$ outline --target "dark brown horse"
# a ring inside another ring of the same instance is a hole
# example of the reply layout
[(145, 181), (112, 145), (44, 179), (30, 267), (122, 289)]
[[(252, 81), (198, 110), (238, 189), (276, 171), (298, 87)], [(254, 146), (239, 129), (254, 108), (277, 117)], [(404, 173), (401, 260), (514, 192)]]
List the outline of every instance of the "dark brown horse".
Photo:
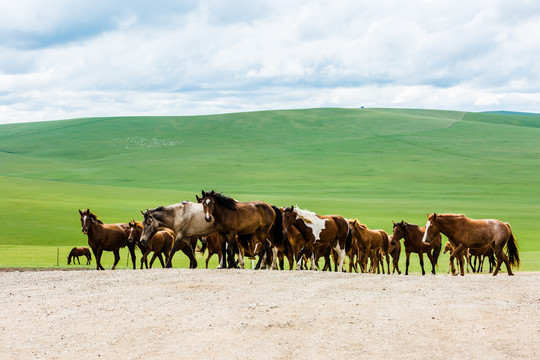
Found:
[[(151, 239), (144, 244), (140, 239), (143, 229), (142, 223), (133, 220), (128, 224), (130, 229), (128, 240), (129, 242), (133, 242), (139, 246), (143, 254), (141, 260), (141, 269), (143, 268), (143, 264), (145, 264), (147, 269), (151, 268), (156, 258), (158, 258), (163, 268), (164, 268), (170, 254), (170, 251), (173, 245), (175, 234), (173, 231), (167, 228), (163, 228), (157, 231)], [(149, 265), (148, 264), (147, 257), (150, 252), (154, 252)], [(165, 263), (163, 260), (163, 254), (165, 257)]]
[(417, 253), (419, 257), (420, 263), (422, 270), (422, 275), (425, 275), (423, 256), (424, 252), (428, 257), (432, 266), (431, 274), (435, 274), (435, 269), (441, 249), (442, 244), (440, 235), (434, 238), (431, 244), (423, 243), (422, 239), (424, 235), (425, 228), (414, 224), (410, 224), (403, 221), (399, 223), (393, 223), (393, 233), (392, 244), (397, 243), (400, 239), (404, 238), (404, 243), (406, 255), (406, 270), (405, 275), (408, 275), (408, 271), (410, 260), (410, 256), (411, 252)]
[[(218, 233), (224, 235), (225, 239), (222, 243), (222, 258), (218, 268), (223, 268), (228, 264), (228, 268), (235, 267), (234, 261), (234, 257), (227, 253), (227, 248), (232, 249), (236, 240), (236, 236), (253, 234), (256, 242), (264, 243), (275, 220), (276, 214), (272, 206), (262, 201), (240, 202), (213, 191), (208, 192), (202, 191), (202, 198), (197, 197), (197, 201), (202, 204), (204, 211), (206, 221), (210, 222), (214, 219), (214, 225)], [(242, 269), (244, 267), (243, 258), (239, 255), (239, 264)], [(229, 257), (229, 261), (227, 262), (227, 254)]]
[[(497, 259), (497, 264), (492, 275), (496, 276), (503, 261), (506, 266), (509, 275), (513, 275), (512, 267), (519, 268), (520, 261), (517, 243), (514, 237), (509, 224), (495, 219), (486, 219), (478, 220), (469, 218), (462, 214), (434, 214), (428, 214), (428, 220), (426, 226), (426, 231), (422, 241), (429, 243), (437, 236), (441, 233), (447, 236), (456, 245), (456, 249), (455, 253), (460, 253), (469, 248), (481, 248), (488, 245), (492, 248)], [(460, 270), (462, 277), (464, 274), (463, 266)], [(507, 253), (503, 252), (506, 245)], [(452, 262), (453, 255), (449, 258)], [(453, 268), (453, 274), (455, 274), (455, 269)]]
[(134, 270), (136, 266), (135, 248), (134, 245), (128, 244), (129, 228), (128, 224), (124, 223), (109, 224), (105, 224), (97, 218), (98, 217), (88, 209), (83, 211), (79, 210), (82, 232), (88, 236), (88, 243), (96, 259), (96, 264), (97, 270), (105, 270), (101, 264), (101, 258), (103, 251), (112, 251), (114, 255), (114, 263), (111, 269), (114, 270), (120, 259), (119, 249), (127, 246), (130, 252)]
[(493, 250), (490, 245), (488, 245), (482, 248), (473, 248), (469, 249), (470, 256), (469, 263), (474, 273), (475, 272), (483, 272), (483, 265), (486, 258), (488, 259), (489, 267), (489, 273), (493, 273), (493, 269), (496, 264), (496, 260), (495, 259)]
[[(297, 207), (292, 206), (283, 209), (283, 227), (288, 230), (293, 224), (305, 240), (305, 246), (298, 252), (296, 269), (300, 270), (302, 266), (302, 258), (305, 253), (311, 253), (311, 269), (315, 270), (315, 252), (329, 258), (333, 248), (338, 255), (337, 266), (337, 271), (342, 272), (344, 259), (346, 254), (350, 250), (352, 239), (348, 221), (339, 215), (319, 215), (309, 211), (300, 209)], [(317, 250), (324, 250), (324, 253), (321, 252)]]
[(84, 256), (88, 259), (86, 265), (90, 265), (92, 257), (89, 249), (85, 247), (74, 247), (68, 256), (67, 261), (68, 265), (70, 265), (72, 258), (74, 264), (75, 258), (78, 262), (80, 266), (80, 264), (79, 256)]

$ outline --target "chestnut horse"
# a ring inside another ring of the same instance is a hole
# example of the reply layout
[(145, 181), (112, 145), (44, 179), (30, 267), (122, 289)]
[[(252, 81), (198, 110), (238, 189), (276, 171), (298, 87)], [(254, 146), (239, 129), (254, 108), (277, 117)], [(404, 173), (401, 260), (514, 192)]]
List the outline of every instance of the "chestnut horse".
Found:
[(292, 206), (283, 209), (283, 225), (285, 229), (289, 229), (293, 224), (305, 240), (305, 244), (298, 253), (296, 269), (300, 271), (302, 264), (302, 258), (305, 253), (311, 253), (311, 269), (315, 271), (315, 253), (319, 250), (325, 250), (325, 257), (330, 255), (331, 248), (335, 250), (338, 256), (337, 265), (337, 271), (342, 272), (345, 255), (349, 252), (352, 241), (352, 237), (348, 221), (339, 215), (319, 215), (311, 211), (299, 209), (300, 208)]
[[(463, 266), (462, 262), (464, 261), (463, 258), (464, 257), (465, 257), (465, 262), (467, 270), (465, 271), (469, 272), (470, 255), (468, 249), (464, 252), (464, 256), (463, 256), (463, 254), (460, 256), (456, 254), (457, 255), (457, 259), (459, 262), (459, 267)], [(450, 257), (454, 252), (457, 247), (454, 245), (449, 241), (448, 240), (445, 244), (443, 251), (443, 254), (450, 253)], [(449, 263), (448, 267), (447, 274), (451, 271), (453, 264), (452, 265), (453, 261), (452, 259)]]
[[(434, 214), (428, 214), (428, 219), (425, 232), (422, 241), (428, 243), (441, 233), (447, 236), (456, 245), (456, 249), (455, 253), (459, 253), (468, 248), (481, 248), (488, 245), (492, 248), (497, 259), (497, 263), (492, 276), (496, 276), (503, 261), (506, 266), (509, 275), (513, 275), (512, 267), (519, 268), (520, 261), (517, 243), (514, 237), (509, 224), (495, 219), (486, 219), (478, 220), (469, 218), (462, 214)], [(464, 276), (464, 270), (461, 266), (461, 275)], [(507, 254), (503, 252), (505, 245), (507, 249)], [(450, 257), (451, 261), (455, 255), (451, 255)], [(453, 274), (455, 274), (455, 269), (453, 268)]]
[[(228, 197), (214, 191), (206, 192), (203, 189), (201, 198), (196, 196), (198, 202), (202, 204), (204, 212), (204, 217), (207, 222), (214, 221), (215, 227), (218, 233), (224, 235), (224, 239), (222, 242), (222, 256), (221, 261), (218, 267), (220, 269), (225, 267), (227, 263), (229, 268), (235, 267), (234, 258), (231, 254), (227, 254), (227, 247), (232, 250), (237, 236), (253, 234), (255, 242), (264, 244), (277, 215), (272, 206), (262, 201), (240, 202)], [(282, 229), (275, 229), (275, 237), (282, 236)], [(242, 269), (244, 265), (243, 258), (239, 255), (239, 265)], [(226, 256), (229, 255), (228, 262)]]
[[(165, 264), (168, 260), (169, 255), (174, 241), (175, 235), (173, 231), (167, 228), (163, 228), (156, 232), (152, 238), (147, 243), (143, 243), (140, 239), (141, 234), (143, 230), (143, 226), (141, 222), (137, 222), (133, 220), (128, 224), (130, 229), (128, 241), (136, 243), (143, 253), (141, 260), (141, 269), (143, 268), (143, 264), (145, 264), (147, 269), (151, 268), (156, 258), (159, 258), (162, 268), (165, 268)], [(148, 264), (147, 257), (150, 252), (154, 252), (149, 265)], [(165, 254), (165, 263), (163, 260), (162, 254)]]
[[(359, 223), (357, 219), (349, 219), (349, 224), (351, 228), (352, 235), (356, 238), (359, 249), (359, 253), (362, 254), (358, 260), (362, 272), (366, 272), (367, 263), (368, 257), (370, 257), (373, 270), (374, 270), (376, 265), (377, 272), (379, 272), (379, 261), (378, 263), (379, 256), (378, 249), (382, 249), (384, 256), (388, 259), (388, 245), (389, 247), (388, 234), (383, 230), (374, 230), (368, 229), (366, 225)], [(384, 272), (384, 265), (383, 267), (383, 274)]]
[(202, 204), (185, 201), (184, 202), (167, 206), (163, 206), (141, 212), (144, 216), (143, 227), (143, 231), (141, 237), (141, 242), (145, 243), (162, 227), (168, 228), (172, 230), (177, 234), (167, 262), (166, 267), (172, 267), (171, 261), (176, 251), (181, 250), (187, 255), (190, 260), (190, 268), (197, 268), (197, 263), (194, 252), (198, 236), (207, 236), (216, 233), (214, 222), (205, 220)]
[(67, 264), (70, 265), (72, 258), (74, 264), (75, 258), (78, 262), (80, 266), (80, 264), (79, 256), (84, 256), (88, 259), (86, 265), (90, 265), (91, 261), (91, 254), (89, 249), (85, 247), (74, 247), (68, 256), (67, 260)]
[(392, 243), (397, 243), (400, 239), (404, 238), (404, 243), (406, 255), (406, 268), (405, 275), (408, 275), (408, 271), (410, 260), (410, 255), (412, 251), (418, 254), (422, 271), (422, 275), (425, 275), (423, 256), (424, 252), (428, 257), (432, 265), (432, 269), (431, 273), (435, 275), (435, 269), (441, 249), (442, 243), (440, 234), (436, 236), (431, 244), (423, 243), (422, 238), (424, 235), (425, 228), (414, 224), (410, 224), (403, 221), (399, 223), (393, 223), (393, 234)]
[(105, 270), (101, 264), (101, 258), (103, 251), (112, 251), (114, 255), (114, 263), (110, 270), (114, 270), (120, 259), (119, 249), (128, 246), (133, 264), (133, 270), (136, 266), (135, 263), (136, 261), (134, 245), (128, 243), (129, 227), (127, 223), (105, 224), (97, 218), (98, 217), (88, 209), (83, 211), (79, 210), (82, 232), (88, 236), (88, 243), (96, 259), (97, 270)]

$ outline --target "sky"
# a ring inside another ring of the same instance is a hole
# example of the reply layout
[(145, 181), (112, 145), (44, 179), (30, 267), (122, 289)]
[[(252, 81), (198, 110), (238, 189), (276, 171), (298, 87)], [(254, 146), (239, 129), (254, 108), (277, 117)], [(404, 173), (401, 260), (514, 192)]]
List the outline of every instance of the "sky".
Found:
[(356, 108), (365, 107), (416, 108), (468, 111), (509, 111), (540, 112), (540, 1), (434, 0), (331, 0), (327, 1), (301, 0), (244, 1), (192, 0), (117, 1), (103, 0), (19, 0), (0, 2), (0, 123), (10, 123), (101, 116), (198, 115), (265, 110), (334, 107)]

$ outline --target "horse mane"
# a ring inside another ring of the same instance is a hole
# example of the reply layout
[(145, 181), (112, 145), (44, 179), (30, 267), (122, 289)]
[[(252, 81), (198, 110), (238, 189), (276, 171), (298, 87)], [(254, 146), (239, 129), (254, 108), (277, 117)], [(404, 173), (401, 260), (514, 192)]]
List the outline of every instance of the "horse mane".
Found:
[(294, 208), (294, 210), (300, 219), (302, 219), (304, 222), (312, 224), (321, 219), (318, 218), (316, 213), (308, 210), (302, 209), (300, 208), (296, 205)]
[(358, 220), (359, 219), (351, 219), (354, 224), (359, 226), (360, 227), (367, 229), (367, 225), (365, 224), (360, 223)]
[(93, 213), (88, 209), (87, 208), (86, 212), (89, 217), (95, 221), (100, 224), (103, 224), (103, 222), (97, 218), (97, 215)]
[(214, 191), (212, 195), (215, 201), (215, 202), (222, 206), (231, 210), (236, 210), (237, 208), (237, 201), (232, 198), (226, 196), (222, 194)]

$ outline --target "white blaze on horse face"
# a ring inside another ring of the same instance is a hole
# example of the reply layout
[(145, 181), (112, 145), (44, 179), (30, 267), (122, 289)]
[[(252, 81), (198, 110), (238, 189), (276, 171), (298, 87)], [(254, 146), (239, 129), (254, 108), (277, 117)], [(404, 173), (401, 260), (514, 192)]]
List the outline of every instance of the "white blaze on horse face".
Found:
[(430, 221), (428, 220), (425, 227), (425, 231), (422, 239), (422, 242), (427, 242), (427, 236), (430, 224)]
[(206, 202), (206, 207), (205, 218), (207, 219), (211, 219), (211, 213), (210, 215), (208, 206), (209, 205), (211, 201), (210, 199), (206, 199), (205, 204)]

